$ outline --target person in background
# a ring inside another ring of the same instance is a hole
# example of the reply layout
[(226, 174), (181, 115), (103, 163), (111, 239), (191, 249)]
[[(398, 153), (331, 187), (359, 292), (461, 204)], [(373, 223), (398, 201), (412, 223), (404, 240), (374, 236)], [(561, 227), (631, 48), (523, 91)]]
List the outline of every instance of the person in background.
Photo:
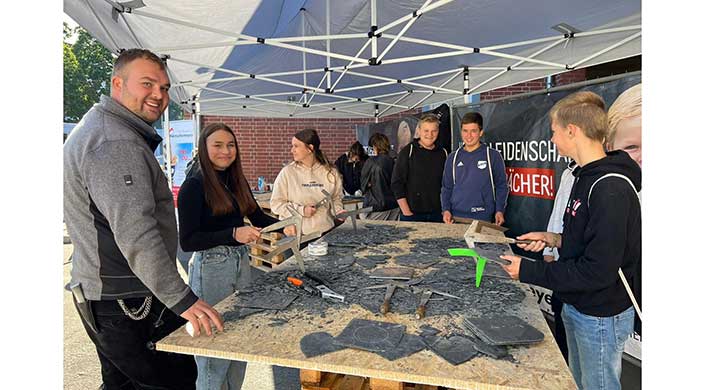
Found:
[[(265, 214), (256, 203), (243, 172), (237, 140), (232, 129), (223, 123), (211, 123), (200, 133), (199, 140), (198, 169), (182, 184), (178, 196), (180, 243), (183, 251), (193, 251), (188, 270), (189, 283), (194, 293), (213, 306), (237, 290), (247, 287), (251, 281), (248, 247), (244, 244), (256, 241), (260, 235), (260, 228), (276, 223), (276, 219)], [(242, 388), (247, 362), (196, 356), (198, 370), (197, 389), (202, 390), (237, 389)], [(254, 226), (244, 225), (245, 216)]]
[(391, 181), (394, 165), (394, 161), (389, 155), (391, 146), (387, 137), (383, 134), (379, 133), (375, 133), (370, 138), (368, 143), (374, 150), (375, 156), (370, 157), (364, 165), (361, 174), (361, 185), (364, 198), (363, 203), (363, 208), (372, 206), (374, 210), (363, 217), (366, 219), (381, 220), (398, 220), (400, 212), (393, 192), (391, 188)]
[(511, 263), (503, 266), (512, 278), (551, 289), (564, 303), (562, 314), (566, 332), (570, 368), (579, 389), (619, 389), (622, 358), (625, 343), (635, 326), (635, 310), (627, 289), (620, 278), (619, 271), (623, 271), (630, 290), (635, 292), (637, 305), (640, 299), (641, 243), (641, 211), (637, 192), (641, 187), (641, 169), (623, 150), (605, 152), (603, 144), (608, 130), (608, 124), (604, 101), (595, 93), (583, 91), (574, 93), (560, 100), (549, 112), (553, 134), (552, 140), (561, 155), (570, 157), (581, 167), (575, 170), (576, 177), (563, 218), (563, 232), (559, 234), (548, 232), (533, 232), (521, 235), (517, 239), (532, 240), (531, 244), (518, 244), (522, 249), (538, 252), (548, 246), (559, 248), (560, 261), (548, 262), (523, 262), (520, 257), (512, 255), (500, 256)]
[(491, 222), (501, 226), (505, 222), (504, 213), (509, 192), (504, 162), (500, 153), (479, 142), (483, 134), (483, 117), (477, 112), (467, 112), (461, 120), (461, 136), (464, 144), (453, 153), (445, 162), (441, 195), (444, 223), (454, 223), (454, 218), (469, 218)]
[(335, 162), (336, 167), (343, 177), (343, 188), (345, 192), (350, 195), (359, 195), (359, 191), (361, 190), (360, 178), (363, 165), (369, 156), (368, 156), (360, 142), (356, 140), (350, 147), (349, 151), (341, 155)]
[[(335, 226), (335, 220), (334, 215), (344, 212), (342, 201), (343, 193), (342, 178), (336, 168), (330, 164), (320, 148), (320, 139), (315, 129), (305, 129), (295, 134), (291, 142), (291, 151), (294, 161), (282, 168), (274, 182), (272, 194), (270, 201), (271, 211), (283, 220), (291, 216), (287, 206), (292, 206), (303, 218), (302, 234), (308, 234), (318, 231), (323, 234)], [(332, 202), (326, 202), (320, 203), (325, 197), (321, 190), (325, 190), (331, 194)], [(294, 226), (289, 226), (284, 229), (286, 235), (295, 235)]]
[[(628, 153), (633, 160), (641, 166), (641, 84), (637, 84), (621, 93), (609, 109), (607, 114), (608, 130), (605, 145), (607, 151), (621, 149)], [(563, 171), (546, 231), (560, 234), (563, 230), (563, 218), (572, 186), (574, 182), (575, 161), (571, 161), (566, 170)], [(568, 350), (564, 327), (561, 315), (563, 304), (559, 297), (553, 295), (551, 302), (551, 308), (554, 314), (555, 324), (555, 338), (564, 357), (568, 362)], [(549, 262), (558, 260), (560, 256), (557, 248), (546, 247), (543, 251), (544, 260)]]
[(642, 100), (641, 95), (641, 83), (626, 90), (617, 98), (608, 111), (608, 124), (609, 128), (606, 139), (606, 147), (608, 151), (617, 150), (621, 149), (628, 153), (633, 160), (641, 167), (642, 163), (642, 159), (641, 142), (642, 142), (641, 113)]
[(190, 321), (196, 335), (213, 333), (211, 325), (223, 331), (221, 315), (191, 290), (178, 273), (176, 259), (178, 237), (172, 192), (153, 152), (163, 140), (152, 126), (168, 106), (170, 84), (165, 65), (157, 55), (143, 48), (122, 50), (115, 61), (110, 82), (111, 92), (90, 109), (71, 133), (64, 146), (64, 217), (74, 248), (70, 286), (74, 296), (74, 302), (86, 332), (95, 346), (101, 367), (103, 389), (131, 388), (194, 389), (197, 371), (193, 356), (156, 351), (153, 344)]
[(439, 131), (439, 118), (433, 114), (424, 114), (419, 121), (417, 127), (420, 138), (416, 139), (400, 150), (393, 170), (391, 186), (401, 212), (400, 221), (442, 222), (440, 197), (443, 168), (447, 155), (447, 151), (436, 144)]

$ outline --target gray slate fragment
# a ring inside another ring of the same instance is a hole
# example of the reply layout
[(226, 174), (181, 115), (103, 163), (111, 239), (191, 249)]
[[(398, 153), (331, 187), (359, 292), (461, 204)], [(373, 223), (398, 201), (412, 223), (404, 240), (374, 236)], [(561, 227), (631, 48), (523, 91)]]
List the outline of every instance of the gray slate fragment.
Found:
[(444, 338), (436, 336), (429, 336), (422, 339), (433, 352), (453, 365), (461, 364), (473, 358), (478, 355), (478, 351), (474, 348), (474, 344), (469, 340), (463, 337), (457, 336), (452, 336), (448, 338)]
[(543, 340), (544, 334), (520, 318), (512, 315), (497, 315), (472, 318), (464, 318), (463, 324), (481, 339), (491, 345), (512, 345), (531, 344), (539, 342)]
[(405, 332), (406, 326), (400, 324), (368, 320), (360, 319), (352, 319), (339, 335), (335, 339), (335, 343), (342, 346), (360, 349), (374, 352), (394, 349), (400, 342)]
[(226, 311), (222, 315), (224, 321), (231, 321), (244, 318), (252, 314), (253, 314), (265, 311), (265, 309), (257, 308), (234, 307), (234, 309)]
[(440, 332), (440, 330), (428, 325), (421, 325), (420, 328), (419, 335), (423, 337), (427, 336), (431, 336), (435, 335)]
[(440, 260), (436, 256), (428, 254), (416, 254), (412, 253), (412, 254), (401, 255), (396, 257), (395, 261), (397, 265), (407, 266), (421, 269), (425, 269), (437, 263)]
[(390, 361), (393, 361), (400, 358), (408, 356), (426, 349), (427, 347), (422, 338), (418, 335), (408, 334), (405, 333), (399, 344), (394, 348), (382, 351), (374, 352)]
[(346, 348), (334, 343), (334, 337), (330, 334), (326, 332), (315, 332), (317, 333), (312, 333), (305, 336), (300, 340), (300, 347), (305, 356), (309, 358), (344, 349)]

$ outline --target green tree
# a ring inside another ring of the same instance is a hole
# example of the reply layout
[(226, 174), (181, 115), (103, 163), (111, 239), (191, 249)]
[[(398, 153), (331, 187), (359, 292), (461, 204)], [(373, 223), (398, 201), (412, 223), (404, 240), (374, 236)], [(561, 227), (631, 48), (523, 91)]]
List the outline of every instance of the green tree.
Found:
[[(99, 41), (94, 38), (84, 29), (79, 26), (72, 30), (65, 22), (63, 26), (64, 72), (64, 122), (78, 122), (82, 117), (93, 105), (99, 101), (101, 95), (110, 95), (110, 81), (114, 59), (112, 54)], [(169, 107), (170, 120), (178, 120), (183, 118), (183, 113), (177, 104), (170, 102)], [(70, 42), (75, 35), (75, 42)]]
[[(77, 122), (88, 110), (91, 106), (99, 101), (100, 95), (109, 93), (113, 58), (111, 53), (81, 27), (72, 29), (64, 22), (64, 121), (71, 122)], [(76, 36), (75, 42), (70, 44), (70, 39)]]

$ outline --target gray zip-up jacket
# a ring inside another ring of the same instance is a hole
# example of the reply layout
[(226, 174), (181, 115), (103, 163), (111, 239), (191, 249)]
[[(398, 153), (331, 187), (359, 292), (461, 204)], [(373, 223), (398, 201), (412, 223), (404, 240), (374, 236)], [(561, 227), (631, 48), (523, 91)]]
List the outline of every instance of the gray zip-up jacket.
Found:
[(72, 283), (80, 282), (87, 300), (115, 300), (153, 295), (177, 314), (181, 314), (198, 299), (178, 273), (176, 266), (177, 232), (173, 200), (167, 181), (153, 153), (162, 139), (151, 126), (110, 97), (102, 96), (100, 102), (92, 107), (71, 133), (64, 146), (64, 218), (74, 246), (73, 263), (71, 274)]

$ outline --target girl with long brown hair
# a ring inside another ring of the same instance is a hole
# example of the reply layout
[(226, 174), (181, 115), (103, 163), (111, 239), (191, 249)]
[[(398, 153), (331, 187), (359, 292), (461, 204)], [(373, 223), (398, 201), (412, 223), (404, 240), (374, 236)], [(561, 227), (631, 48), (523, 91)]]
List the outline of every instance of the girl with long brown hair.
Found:
[[(334, 219), (333, 214), (338, 214), (344, 211), (342, 200), (343, 194), (342, 177), (335, 167), (331, 165), (325, 155), (320, 148), (320, 139), (315, 129), (305, 129), (295, 134), (292, 138), (291, 152), (294, 161), (283, 168), (279, 173), (274, 182), (272, 196), (270, 201), (272, 212), (276, 213), (281, 220), (290, 216), (287, 205), (291, 206), (304, 217), (302, 229), (303, 235), (318, 231), (324, 233), (334, 227)], [(321, 190), (325, 190), (332, 195), (332, 202), (319, 203), (326, 197)], [(293, 229), (285, 229), (286, 234), (293, 234)]]
[[(255, 201), (243, 172), (237, 140), (232, 129), (223, 123), (214, 123), (207, 126), (200, 135), (198, 145), (198, 162), (200, 166), (184, 182), (180, 189), (178, 199), (179, 231), (180, 244), (184, 251), (194, 251), (188, 267), (189, 284), (196, 295), (210, 304), (214, 305), (237, 290), (246, 287), (251, 280), (248, 250), (244, 244), (257, 240), (261, 228), (278, 221), (262, 212)], [(226, 382), (229, 389), (240, 389), (246, 371), (246, 362), (200, 357), (196, 357), (198, 369), (197, 390), (220, 389)], [(247, 217), (254, 226), (245, 226), (243, 217)]]

